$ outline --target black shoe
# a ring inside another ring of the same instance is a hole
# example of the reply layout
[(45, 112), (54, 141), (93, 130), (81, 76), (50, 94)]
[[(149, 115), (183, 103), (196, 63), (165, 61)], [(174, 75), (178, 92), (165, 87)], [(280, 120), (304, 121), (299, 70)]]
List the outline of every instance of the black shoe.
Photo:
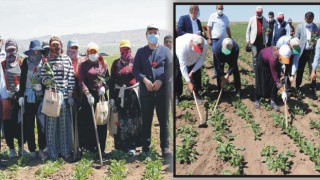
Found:
[(8, 166), (4, 164), (3, 164), (0, 159), (0, 168), (4, 168)]

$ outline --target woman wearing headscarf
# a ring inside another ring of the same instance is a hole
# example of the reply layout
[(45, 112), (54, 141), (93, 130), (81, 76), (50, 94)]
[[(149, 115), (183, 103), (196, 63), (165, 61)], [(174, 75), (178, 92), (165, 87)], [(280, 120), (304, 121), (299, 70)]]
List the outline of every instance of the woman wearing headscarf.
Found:
[[(82, 99), (80, 114), (81, 119), (79, 122), (79, 134), (80, 148), (83, 150), (88, 150), (92, 152), (98, 152), (97, 143), (96, 139), (91, 107), (96, 108), (96, 105), (102, 95), (107, 100), (106, 90), (108, 89), (108, 83), (109, 73), (107, 65), (104, 61), (103, 57), (98, 55), (99, 48), (96, 43), (90, 42), (87, 47), (87, 55), (89, 60), (85, 61), (80, 65), (79, 74), (79, 84), (82, 91), (84, 95)], [(98, 135), (102, 153), (104, 157), (105, 155), (104, 151), (106, 146), (106, 142), (107, 124), (104, 125), (97, 125)]]
[(6, 142), (10, 149), (9, 156), (11, 158), (16, 156), (15, 148), (14, 143), (14, 138), (18, 138), (18, 143), (19, 149), (18, 154), (22, 156), (21, 137), (21, 132), (20, 127), (21, 127), (18, 123), (18, 115), (19, 107), (18, 98), (18, 94), (20, 83), (20, 77), (21, 71), (20, 67), (21, 63), (18, 59), (18, 47), (16, 41), (13, 39), (8, 39), (5, 45), (6, 56), (6, 60), (2, 62), (2, 66), (4, 71), (4, 75), (6, 80), (7, 92), (10, 100), (3, 104), (3, 125), (5, 137)]
[[(24, 52), (28, 57), (24, 59), (21, 68), (20, 88), (19, 93), (19, 104), (22, 109), (24, 109), (24, 130), (25, 138), (27, 142), (31, 157), (34, 158), (36, 157), (35, 131), (34, 133), (36, 114), (41, 103), (43, 99), (43, 93), (40, 74), (41, 68), (40, 64), (42, 57), (41, 51), (42, 49), (40, 40), (34, 40), (30, 42), (29, 50)], [(37, 121), (38, 144), (39, 148), (39, 158), (43, 160), (47, 157), (43, 150), (45, 149), (46, 145), (45, 135), (42, 131), (41, 126), (38, 120)]]
[(279, 108), (275, 101), (276, 101), (277, 92), (279, 91), (284, 102), (287, 100), (287, 95), (284, 89), (283, 85), (280, 81), (280, 76), (281, 68), (283, 64), (290, 64), (291, 48), (287, 45), (282, 45), (279, 50), (274, 46), (269, 47), (265, 48), (260, 52), (258, 56), (257, 65), (255, 71), (255, 79), (256, 83), (255, 92), (255, 108), (258, 109), (260, 108), (259, 101), (260, 98), (270, 98), (270, 104), (274, 110), (279, 111)]
[[(63, 158), (67, 161), (71, 160), (72, 143), (71, 142), (71, 132), (70, 113), (66, 104), (73, 105), (74, 101), (72, 95), (75, 84), (74, 79), (74, 73), (72, 64), (70, 59), (67, 55), (63, 55), (63, 45), (60, 37), (52, 36), (49, 41), (50, 51), (48, 59), (44, 59), (41, 61), (42, 65), (41, 72), (41, 77), (43, 84), (48, 90), (48, 87), (54, 88), (56, 92), (59, 91), (63, 94), (63, 99), (62, 103), (59, 117), (52, 117), (46, 115), (46, 133), (47, 151), (49, 158), (54, 159), (58, 158), (58, 155), (61, 154)], [(51, 72), (48, 71), (48, 65), (51, 69)]]
[(120, 49), (121, 57), (113, 62), (111, 69), (110, 86), (110, 102), (111, 106), (115, 106), (118, 113), (118, 128), (117, 133), (114, 137), (115, 148), (118, 150), (121, 150), (128, 153), (128, 155), (134, 155), (136, 147), (140, 142), (138, 138), (139, 138), (139, 130), (141, 130), (142, 126), (141, 112), (140, 108), (138, 92), (139, 85), (132, 71), (134, 58), (131, 53), (131, 45), (130, 41), (126, 40), (122, 40), (120, 43)]
[(74, 70), (75, 86), (73, 92), (73, 97), (75, 101), (75, 102), (72, 108), (73, 112), (72, 118), (73, 122), (73, 127), (74, 139), (73, 138), (74, 145), (73, 143), (74, 151), (74, 157), (76, 158), (80, 158), (78, 153), (79, 151), (78, 143), (79, 139), (78, 135), (78, 131), (75, 131), (77, 130), (79, 121), (83, 119), (79, 117), (79, 110), (81, 106), (82, 96), (82, 92), (79, 85), (79, 70), (80, 64), (86, 60), (86, 58), (79, 56), (79, 43), (77, 39), (73, 38), (74, 39), (69, 40), (67, 44), (67, 55), (71, 58), (72, 64)]

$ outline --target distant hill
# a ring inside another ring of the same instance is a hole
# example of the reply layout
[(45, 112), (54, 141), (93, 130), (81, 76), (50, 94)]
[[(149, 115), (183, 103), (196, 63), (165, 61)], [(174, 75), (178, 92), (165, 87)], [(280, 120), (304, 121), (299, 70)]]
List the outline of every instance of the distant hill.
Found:
[[(76, 38), (79, 40), (80, 48), (80, 52), (84, 52), (88, 43), (92, 41), (98, 44), (101, 52), (105, 52), (109, 54), (119, 54), (119, 44), (120, 40), (125, 39), (129, 39), (132, 44), (132, 49), (135, 54), (137, 49), (147, 44), (147, 42), (145, 34), (146, 30), (144, 29), (138, 29), (136, 30), (132, 30), (116, 32), (101, 33), (81, 34), (77, 34), (61, 35), (62, 40), (63, 42), (64, 50), (66, 50), (67, 43), (69, 39)], [(19, 48), (19, 52), (22, 53), (29, 48), (30, 41), (36, 39), (43, 41), (49, 41), (50, 35), (34, 38), (30, 39), (18, 40), (17, 41)], [(169, 34), (172, 35), (172, 33), (167, 30), (160, 30), (160, 43), (163, 44), (163, 37)]]

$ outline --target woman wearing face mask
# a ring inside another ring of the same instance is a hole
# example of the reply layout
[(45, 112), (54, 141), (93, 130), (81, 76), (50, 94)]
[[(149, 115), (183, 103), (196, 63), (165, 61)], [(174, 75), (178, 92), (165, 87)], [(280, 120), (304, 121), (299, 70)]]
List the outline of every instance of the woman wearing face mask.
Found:
[[(36, 156), (36, 149), (34, 129), (35, 127), (35, 117), (40, 104), (43, 99), (43, 93), (40, 74), (41, 68), (40, 64), (42, 57), (41, 50), (43, 50), (41, 46), (41, 42), (39, 40), (35, 40), (30, 43), (29, 50), (24, 53), (29, 57), (24, 59), (21, 69), (20, 87), (19, 94), (19, 103), (20, 107), (24, 109), (24, 120), (25, 138), (28, 143), (28, 147), (30, 152), (30, 157), (35, 158)], [(43, 151), (46, 146), (46, 142), (44, 132), (42, 132), (41, 125), (37, 119), (38, 142), (39, 148), (39, 155), (40, 159), (44, 160), (47, 156)]]
[[(121, 57), (113, 62), (111, 69), (110, 86), (110, 102), (111, 106), (115, 106), (118, 112), (119, 124), (117, 133), (114, 138), (115, 146), (116, 150), (121, 150), (128, 153), (130, 155), (135, 155), (135, 149), (139, 143), (138, 140), (142, 124), (138, 90), (139, 86), (132, 72), (133, 64), (133, 57), (131, 53), (131, 45), (130, 41), (126, 40), (122, 40), (120, 43), (120, 49)], [(120, 91), (123, 92), (122, 95), (119, 96)]]
[[(63, 55), (62, 44), (60, 37), (56, 36), (52, 36), (49, 41), (50, 51), (48, 58), (41, 61), (41, 77), (43, 84), (47, 88), (52, 87), (56, 92), (58, 91), (62, 93), (63, 97), (59, 117), (46, 116), (46, 133), (47, 151), (49, 158), (54, 159), (58, 158), (58, 155), (61, 154), (63, 158), (67, 161), (71, 161), (71, 131), (70, 114), (68, 110), (67, 105), (73, 105), (74, 101), (72, 95), (75, 84), (74, 79), (74, 72), (70, 57)], [(49, 72), (46, 65), (49, 65), (53, 73), (53, 75)]]
[(147, 27), (146, 36), (148, 44), (138, 50), (134, 59), (133, 72), (139, 83), (140, 99), (142, 116), (143, 132), (143, 152), (147, 153), (150, 149), (151, 137), (151, 128), (153, 117), (154, 108), (155, 110), (156, 108), (157, 116), (160, 126), (160, 137), (162, 154), (165, 158), (165, 156), (170, 155), (169, 148), (169, 127), (168, 108), (166, 108), (166, 100), (168, 99), (166, 95), (167, 89), (167, 85), (166, 84), (169, 80), (171, 69), (172, 59), (172, 55), (169, 49), (158, 43), (159, 35), (159, 28), (153, 24), (152, 24)]
[[(79, 83), (82, 93), (84, 94), (81, 105), (82, 107), (79, 113), (81, 118), (83, 118), (79, 122), (79, 132), (80, 148), (83, 150), (88, 150), (92, 152), (98, 152), (92, 114), (91, 107), (96, 108), (96, 105), (102, 95), (107, 100), (106, 90), (108, 89), (109, 77), (109, 73), (107, 65), (104, 61), (103, 57), (98, 54), (99, 50), (99, 46), (95, 43), (92, 42), (88, 44), (87, 52), (88, 60), (84, 62), (80, 65), (79, 74)], [(102, 154), (103, 156), (107, 155), (104, 152), (106, 146), (107, 124), (103, 125), (97, 125), (98, 133)]]
[(18, 113), (19, 107), (18, 98), (18, 94), (20, 83), (20, 77), (21, 71), (20, 67), (21, 63), (18, 59), (18, 47), (16, 41), (13, 39), (8, 39), (5, 45), (6, 56), (6, 60), (2, 62), (2, 66), (4, 71), (4, 75), (6, 80), (7, 90), (9, 97), (9, 102), (4, 104), (3, 105), (3, 125), (5, 137), (6, 142), (10, 149), (9, 156), (11, 158), (15, 157), (16, 155), (14, 144), (14, 138), (17, 138), (18, 140), (19, 151), (18, 152), (19, 156), (22, 155), (21, 141), (21, 137), (20, 124), (18, 124)]

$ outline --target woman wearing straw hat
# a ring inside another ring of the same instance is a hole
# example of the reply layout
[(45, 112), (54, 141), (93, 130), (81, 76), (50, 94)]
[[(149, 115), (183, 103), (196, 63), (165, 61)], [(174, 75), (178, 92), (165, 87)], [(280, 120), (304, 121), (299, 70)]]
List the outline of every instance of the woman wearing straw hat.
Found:
[[(107, 101), (108, 98), (105, 91), (108, 89), (108, 83), (109, 73), (107, 65), (104, 61), (103, 57), (98, 55), (99, 48), (96, 43), (90, 42), (87, 47), (87, 55), (89, 60), (85, 61), (80, 65), (79, 74), (79, 83), (81, 91), (84, 95), (82, 99), (81, 106), (82, 107), (78, 115), (83, 119), (79, 121), (79, 134), (80, 148), (83, 150), (88, 150), (92, 152), (98, 152), (98, 148), (96, 139), (91, 107), (96, 108), (96, 104), (98, 103), (101, 96), (104, 96)], [(102, 154), (105, 155), (104, 151), (106, 146), (107, 124), (103, 125), (97, 125), (98, 136), (101, 147)]]
[(259, 104), (259, 100), (261, 97), (266, 98), (270, 98), (271, 100), (270, 104), (274, 110), (279, 111), (279, 106), (274, 102), (276, 101), (277, 91), (280, 91), (283, 101), (286, 101), (287, 95), (280, 80), (281, 64), (290, 64), (291, 49), (288, 45), (284, 45), (279, 49), (273, 46), (265, 48), (260, 52), (258, 56), (257, 65), (255, 71), (256, 78), (255, 79), (256, 83), (255, 92), (255, 106), (258, 110), (260, 108)]
[(132, 71), (134, 58), (131, 53), (131, 44), (129, 40), (122, 40), (120, 43), (120, 49), (121, 57), (113, 62), (111, 69), (110, 88), (110, 104), (113, 105), (114, 104), (118, 112), (118, 120), (119, 124), (117, 133), (114, 138), (115, 138), (115, 148), (123, 151), (128, 152), (128, 155), (135, 155), (135, 149), (137, 145), (137, 141), (139, 137), (139, 131), (142, 127), (142, 123), (140, 106), (139, 101), (139, 96), (138, 92), (139, 88), (139, 84), (136, 79)]

